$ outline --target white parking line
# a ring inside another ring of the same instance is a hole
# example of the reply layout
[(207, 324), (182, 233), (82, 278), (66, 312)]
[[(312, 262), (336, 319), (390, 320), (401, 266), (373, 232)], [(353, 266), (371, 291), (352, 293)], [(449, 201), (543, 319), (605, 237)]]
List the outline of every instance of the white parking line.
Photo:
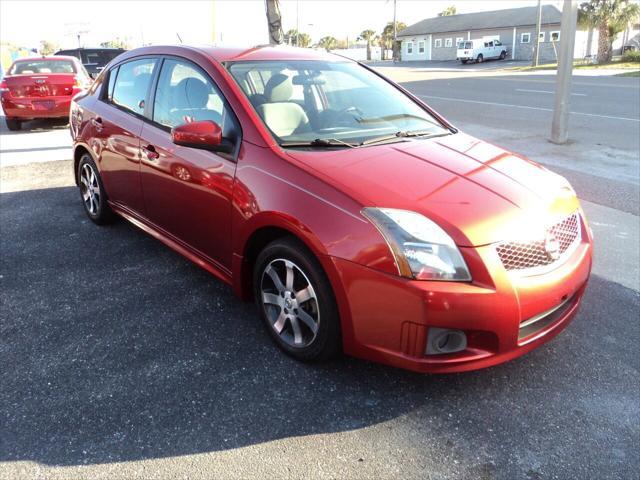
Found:
[[(552, 112), (553, 109), (537, 107), (491, 102), (480, 101), (474, 100), (455, 98), (435, 96), (425, 95), (418, 95), (418, 97), (428, 99), (433, 99), (471, 103), (489, 105), (525, 109), (543, 111)], [(581, 112), (573, 112), (572, 110), (571, 114), (603, 118), (627, 121), (640, 122), (640, 119), (636, 118), (621, 117), (587, 113)]]
[[(522, 92), (541, 93), (552, 94), (556, 92), (543, 90), (523, 89), (516, 89), (514, 90)], [(578, 96), (587, 96), (586, 94), (578, 93), (571, 93), (571, 95)]]

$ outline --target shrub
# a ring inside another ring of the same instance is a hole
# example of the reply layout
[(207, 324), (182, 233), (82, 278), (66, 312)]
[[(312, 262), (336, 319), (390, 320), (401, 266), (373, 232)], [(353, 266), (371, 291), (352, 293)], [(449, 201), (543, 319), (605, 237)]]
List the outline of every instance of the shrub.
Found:
[(627, 51), (623, 56), (623, 61), (625, 62), (629, 62), (640, 63), (640, 51)]

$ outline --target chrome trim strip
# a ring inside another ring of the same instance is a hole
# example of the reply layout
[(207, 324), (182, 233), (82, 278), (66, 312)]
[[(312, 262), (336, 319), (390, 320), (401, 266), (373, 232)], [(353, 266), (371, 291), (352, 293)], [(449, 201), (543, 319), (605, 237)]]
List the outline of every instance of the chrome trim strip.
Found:
[(547, 317), (557, 311), (563, 307), (575, 297), (572, 295), (567, 298), (558, 305), (546, 311), (528, 319), (520, 323), (519, 328), (521, 329), (531, 325)]

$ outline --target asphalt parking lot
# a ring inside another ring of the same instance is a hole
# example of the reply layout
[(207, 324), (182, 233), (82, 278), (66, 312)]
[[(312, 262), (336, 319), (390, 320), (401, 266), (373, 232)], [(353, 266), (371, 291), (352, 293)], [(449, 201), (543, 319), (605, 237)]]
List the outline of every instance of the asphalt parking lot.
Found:
[[(349, 358), (318, 366), (300, 364), (279, 353), (264, 332), (252, 305), (240, 303), (226, 286), (123, 220), (110, 227), (95, 227), (84, 215), (64, 152), (63, 127), (51, 134), (45, 123), (26, 133), (0, 132), (2, 179), (0, 201), (0, 370), (0, 473), (4, 478), (429, 478), (530, 479), (637, 478), (640, 464), (640, 390), (638, 382), (640, 329), (637, 320), (640, 302), (634, 276), (617, 275), (616, 258), (597, 264), (578, 316), (565, 332), (543, 347), (518, 360), (486, 370), (456, 375), (422, 376)], [(618, 207), (633, 200), (635, 184), (624, 179), (632, 165), (611, 166), (608, 177), (589, 167), (585, 173), (554, 159), (570, 175), (588, 174), (579, 190), (594, 202), (594, 213), (615, 221), (614, 211), (632, 225), (638, 215)], [(608, 200), (593, 182), (599, 178), (622, 190), (623, 200)], [(434, 83), (430, 92), (414, 84), (416, 93), (443, 97), (446, 86)], [(632, 256), (638, 233), (621, 239)], [(41, 141), (62, 148), (25, 151)], [(608, 238), (604, 225), (594, 225), (597, 238)], [(452, 79), (448, 98), (461, 91)], [(637, 260), (625, 263), (637, 275)], [(42, 154), (52, 161), (32, 164)]]

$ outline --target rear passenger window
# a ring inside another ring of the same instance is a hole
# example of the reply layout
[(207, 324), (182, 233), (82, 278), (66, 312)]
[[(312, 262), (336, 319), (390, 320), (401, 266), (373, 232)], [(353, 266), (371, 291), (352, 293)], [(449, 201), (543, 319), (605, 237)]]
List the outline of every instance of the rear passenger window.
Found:
[(210, 79), (194, 66), (184, 61), (168, 59), (164, 61), (160, 74), (154, 101), (153, 120), (166, 127), (173, 127), (194, 121), (211, 120), (221, 126), (223, 133), (226, 137), (234, 125), (221, 95)]
[(141, 59), (120, 65), (118, 71), (112, 93), (111, 100), (114, 104), (127, 109), (135, 113), (142, 115), (144, 111), (144, 104), (152, 77), (156, 61), (155, 59)]

